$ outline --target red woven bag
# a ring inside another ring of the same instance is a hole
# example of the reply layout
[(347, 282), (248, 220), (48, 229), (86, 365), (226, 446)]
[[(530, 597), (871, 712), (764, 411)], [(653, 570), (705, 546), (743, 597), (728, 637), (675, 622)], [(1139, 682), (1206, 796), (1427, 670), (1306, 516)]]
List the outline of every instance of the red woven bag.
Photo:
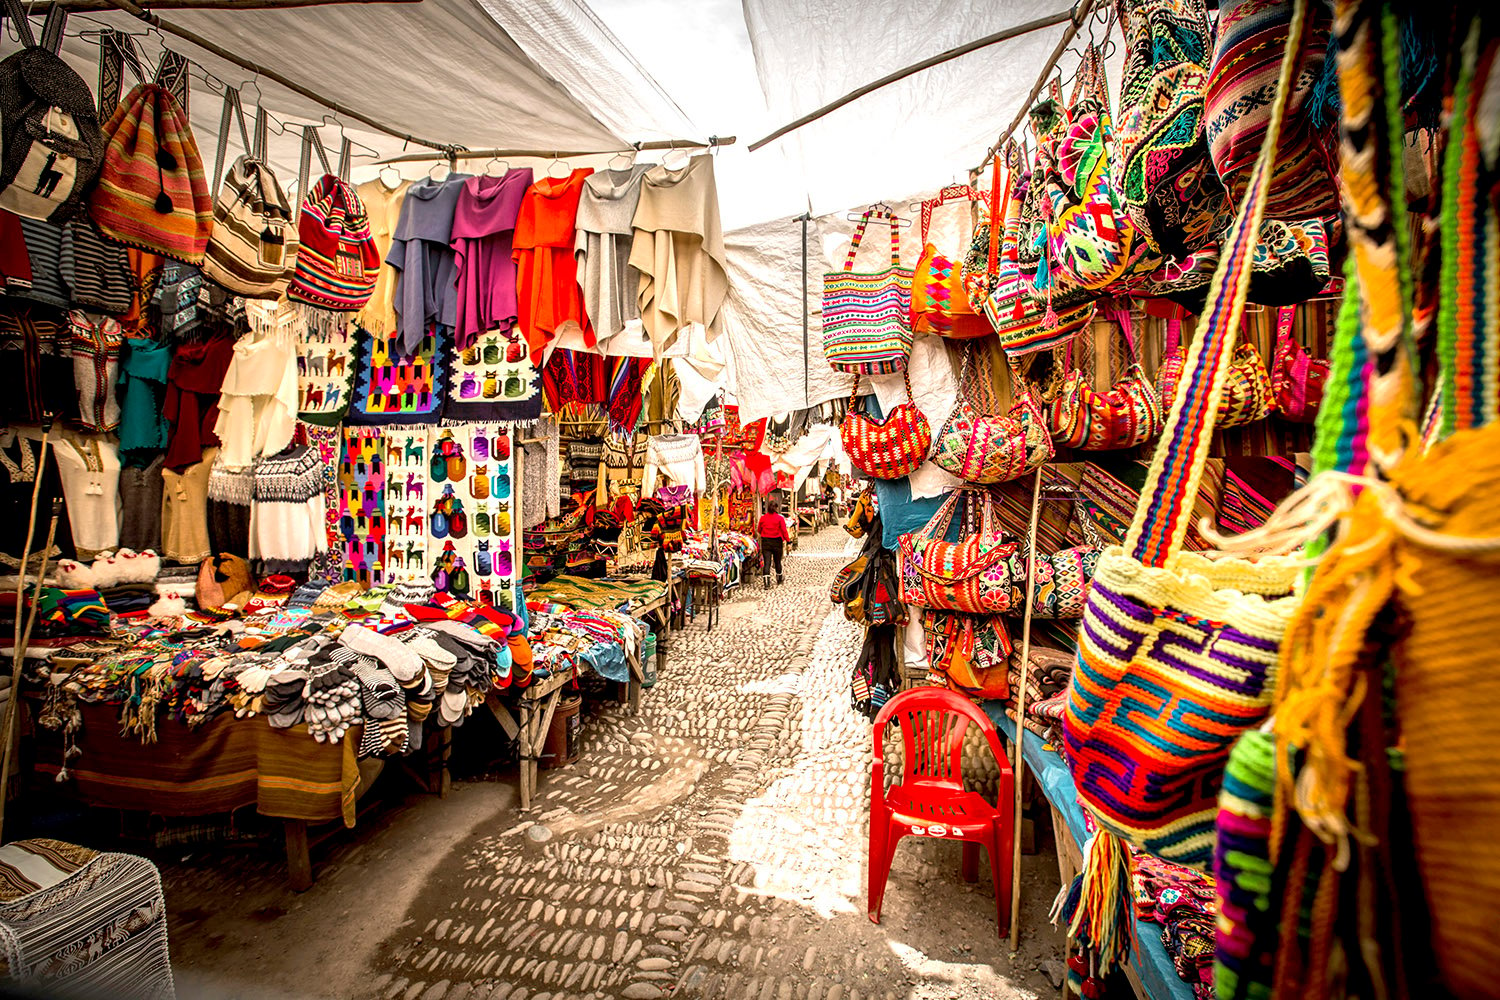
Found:
[(877, 420), (858, 408), (860, 376), (856, 374), (848, 412), (840, 428), (842, 444), (854, 468), (870, 477), (880, 479), (898, 479), (910, 475), (926, 460), (933, 439), (926, 416), (913, 404), (909, 374), (902, 370), (908, 400), (894, 408), (881, 420)]

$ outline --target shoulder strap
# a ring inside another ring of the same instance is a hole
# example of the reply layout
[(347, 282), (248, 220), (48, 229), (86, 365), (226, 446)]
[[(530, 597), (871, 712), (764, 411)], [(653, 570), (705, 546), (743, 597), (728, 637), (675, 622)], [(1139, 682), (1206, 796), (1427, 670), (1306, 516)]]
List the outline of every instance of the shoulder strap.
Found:
[(1131, 364), (1138, 360), (1137, 350), (1133, 330), (1133, 321), (1129, 306), (1117, 300), (1111, 302), (1104, 310), (1105, 316), (1112, 322), (1119, 326), (1124, 337)]
[(223, 181), (231, 121), (237, 123), (244, 149), (248, 155), (254, 155), (254, 149), (245, 122), (239, 91), (231, 87), (226, 87), (219, 125), (214, 173), (211, 179), (216, 193)]
[(164, 48), (154, 81), (173, 97), (179, 105), (185, 115), (189, 115), (189, 75), (190, 63), (186, 58), (169, 49)]
[(33, 48), (38, 45), (25, 8), (20, 0), (3, 0), (3, 10), (15, 23), (17, 34), (21, 43), (24, 48)]
[[(872, 218), (884, 218), (884, 213), (873, 209), (868, 209), (863, 214), (852, 235), (850, 244), (843, 270), (847, 272), (851, 271), (868, 224)], [(892, 224), (893, 231), (897, 228)]]
[(1275, 352), (1280, 355), (1284, 343), (1289, 346), (1293, 338), (1293, 330), (1296, 313), (1296, 305), (1287, 305), (1277, 309), (1277, 324)]
[(1249, 288), (1253, 248), (1262, 221), (1294, 68), (1307, 31), (1307, 0), (1295, 0), (1264, 142), (1210, 286), (1207, 300), (1211, 307), (1184, 363), (1184, 388), (1175, 396), (1126, 538), (1126, 548), (1146, 566), (1162, 566), (1179, 550), (1188, 528), (1188, 519), (1207, 460), (1217, 412), (1229, 370)]
[(326, 149), (323, 145), (318, 127), (312, 126), (304, 126), (304, 133), (308, 138), (313, 149), (316, 153), (325, 174), (334, 174)]
[(928, 236), (932, 214), (935, 209), (952, 201), (982, 201), (982, 194), (967, 184), (955, 184), (942, 187), (936, 197), (922, 201), (921, 209), (921, 234), (924, 245)]
[(146, 76), (132, 37), (127, 32), (106, 28), (101, 31), (100, 42), (98, 103), (101, 124), (110, 117), (119, 104), (123, 90), (124, 70), (128, 65), (138, 81), (145, 82)]
[(61, 3), (53, 3), (48, 10), (44, 24), (39, 46), (44, 49), (54, 54), (59, 54), (64, 36), (68, 14), (66, 9)]
[(352, 168), (352, 141), (346, 136), (342, 137), (337, 164), (337, 174), (339, 178), (347, 183), (350, 178), (350, 172)]
[(269, 122), (269, 117), (264, 108), (257, 106), (253, 126), (253, 140), (251, 150), (251, 156), (264, 164), (268, 161)]

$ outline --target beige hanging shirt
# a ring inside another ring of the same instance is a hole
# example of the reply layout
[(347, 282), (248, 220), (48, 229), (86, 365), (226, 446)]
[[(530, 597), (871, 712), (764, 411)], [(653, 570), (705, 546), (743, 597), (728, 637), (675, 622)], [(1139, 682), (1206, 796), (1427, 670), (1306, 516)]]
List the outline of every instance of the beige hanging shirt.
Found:
[(726, 261), (712, 157), (706, 154), (694, 157), (680, 170), (658, 165), (645, 172), (634, 222), (634, 232), (628, 264), (639, 272), (639, 303), (641, 318), (658, 357), (693, 323), (707, 327), (712, 338), (716, 319), (728, 290)]
[(394, 298), (396, 282), (396, 271), (384, 262), (391, 248), (394, 230), (399, 218), (400, 210), (411, 181), (403, 180), (392, 190), (378, 177), (359, 186), (356, 191), (364, 205), (369, 219), (371, 235), (382, 262), (372, 294), (366, 305), (356, 316), (356, 322), (377, 337), (387, 337), (395, 328)]

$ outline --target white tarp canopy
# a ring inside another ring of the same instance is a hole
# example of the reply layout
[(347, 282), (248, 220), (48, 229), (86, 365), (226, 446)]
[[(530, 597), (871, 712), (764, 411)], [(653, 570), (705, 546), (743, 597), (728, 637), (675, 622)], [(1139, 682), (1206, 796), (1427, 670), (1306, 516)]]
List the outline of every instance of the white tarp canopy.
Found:
[[(1004, 3), (924, 6), (883, 0), (619, 0), (475, 0), (425, 0), (419, 3), (357, 3), (270, 10), (162, 10), (159, 16), (401, 132), (466, 147), (612, 151), (635, 141), (737, 134), (740, 143), (717, 154), (717, 174), (733, 289), (720, 327), (730, 337), (730, 363), (718, 378), (754, 417), (847, 394), (849, 382), (823, 365), (816, 311), (822, 271), (838, 266), (851, 228), (843, 210), (882, 198), (915, 219), (913, 198), (961, 180), (1020, 107), (1063, 28), (1042, 29), (971, 53), (877, 91), (752, 154), (748, 142), (876, 77), (970, 40), (1059, 11), (1066, 0), (1008, 0)], [(331, 156), (344, 129), (356, 143), (355, 180), (374, 175), (376, 158), (417, 150), (178, 38), (120, 12), (73, 14), (64, 53), (87, 81), (97, 78), (97, 30), (106, 25), (130, 32), (152, 68), (164, 44), (195, 63), (191, 117), (208, 168), (212, 170), (224, 84), (241, 88), (247, 109), (263, 106), (290, 129), (272, 136), (272, 159), (287, 186), (295, 182), (301, 139), (295, 123), (319, 123)], [(809, 353), (804, 361), (800, 285), (802, 223), (794, 217), (809, 212)], [(915, 228), (905, 233), (907, 258), (921, 252)], [(406, 163), (402, 173), (419, 177), (430, 164)], [(571, 159), (569, 166), (605, 164), (602, 157)], [(231, 128), (228, 157), (240, 152), (238, 132)], [(488, 164), (471, 160), (459, 169), (481, 173)], [(510, 163), (547, 169), (545, 159)]]

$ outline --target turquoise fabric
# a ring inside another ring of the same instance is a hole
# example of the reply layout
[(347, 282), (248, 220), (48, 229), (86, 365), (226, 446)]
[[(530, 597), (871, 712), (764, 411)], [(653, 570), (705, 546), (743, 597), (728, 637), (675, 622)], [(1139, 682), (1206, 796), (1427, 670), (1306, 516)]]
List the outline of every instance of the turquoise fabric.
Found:
[(119, 431), (119, 449), (123, 465), (144, 464), (167, 446), (168, 426), (161, 412), (171, 354), (170, 347), (145, 338), (126, 337), (122, 346), (117, 394), (121, 412)]

